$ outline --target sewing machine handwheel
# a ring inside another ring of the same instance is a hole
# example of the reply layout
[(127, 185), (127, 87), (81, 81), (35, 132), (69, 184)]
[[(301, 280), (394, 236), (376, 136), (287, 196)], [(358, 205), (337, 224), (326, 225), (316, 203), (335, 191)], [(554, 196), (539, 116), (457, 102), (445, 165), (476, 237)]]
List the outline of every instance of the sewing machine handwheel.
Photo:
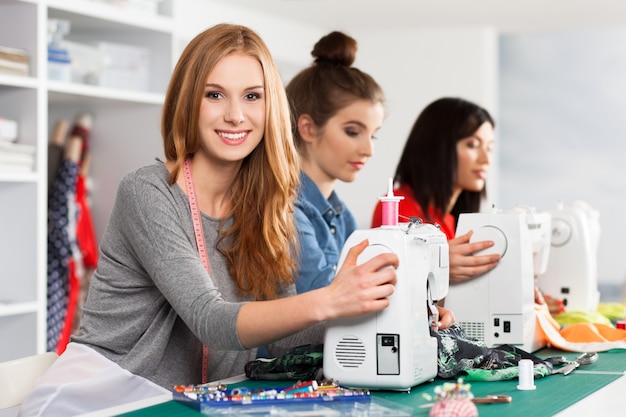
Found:
[(473, 255), (483, 255), (498, 254), (502, 256), (505, 254), (508, 246), (506, 235), (498, 228), (490, 225), (483, 226), (475, 230), (470, 239), (470, 243), (478, 242), (488, 240), (495, 242), (493, 246), (477, 252)]
[(360, 265), (368, 261), (376, 256), (380, 254), (387, 253), (392, 253), (391, 249), (385, 245), (377, 243), (378, 244), (371, 244), (364, 249), (357, 259), (357, 264)]
[(566, 244), (570, 239), (572, 235), (572, 228), (571, 224), (567, 221), (563, 219), (555, 219), (552, 221), (551, 242), (551, 246), (562, 246)]

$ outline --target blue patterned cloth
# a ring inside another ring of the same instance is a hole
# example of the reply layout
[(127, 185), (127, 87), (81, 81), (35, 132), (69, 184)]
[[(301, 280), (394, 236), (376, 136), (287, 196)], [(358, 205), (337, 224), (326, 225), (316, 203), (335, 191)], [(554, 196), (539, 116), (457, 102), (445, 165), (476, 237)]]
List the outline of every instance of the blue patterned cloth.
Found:
[(70, 218), (69, 203), (74, 196), (79, 169), (78, 164), (72, 161), (66, 160), (60, 166), (48, 198), (48, 220), (47, 275), (48, 279), (47, 288), (48, 299), (47, 304), (47, 351), (56, 351), (67, 314), (69, 291), (69, 261), (72, 255), (72, 248), (68, 229)]

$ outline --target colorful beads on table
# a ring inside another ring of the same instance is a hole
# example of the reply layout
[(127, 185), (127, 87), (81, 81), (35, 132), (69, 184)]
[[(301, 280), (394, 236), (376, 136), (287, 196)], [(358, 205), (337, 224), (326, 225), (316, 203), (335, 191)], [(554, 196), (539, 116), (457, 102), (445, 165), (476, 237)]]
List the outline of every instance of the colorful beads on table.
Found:
[(254, 402), (268, 400), (325, 399), (331, 400), (337, 397), (363, 397), (371, 395), (368, 389), (353, 389), (342, 387), (332, 381), (323, 381), (319, 383), (313, 379), (312, 381), (299, 381), (294, 385), (283, 388), (259, 388), (251, 389), (244, 387), (236, 387), (229, 390), (224, 384), (178, 385), (174, 387), (174, 391), (196, 401), (207, 403), (215, 403), (250, 404)]

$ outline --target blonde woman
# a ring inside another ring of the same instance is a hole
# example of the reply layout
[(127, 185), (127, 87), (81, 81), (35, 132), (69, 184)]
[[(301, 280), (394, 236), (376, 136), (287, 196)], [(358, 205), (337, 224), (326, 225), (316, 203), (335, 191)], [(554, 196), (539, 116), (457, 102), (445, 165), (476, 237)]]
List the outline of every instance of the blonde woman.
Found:
[[(357, 267), (355, 261), (368, 242), (353, 247), (348, 262), (330, 286), (296, 296), (294, 278), (297, 235), (293, 217), (299, 170), (298, 158), (292, 140), (288, 104), (279, 74), (266, 45), (256, 33), (243, 26), (220, 24), (198, 35), (185, 49), (173, 73), (164, 104), (162, 132), (166, 161), (137, 169), (121, 180), (114, 208), (101, 244), (101, 255), (84, 308), (80, 331), (23, 405), (24, 415), (71, 415), (167, 392), (176, 384), (197, 384), (243, 374), (245, 362), (255, 358), (257, 346), (265, 345), (276, 355), (303, 343), (322, 343), (325, 320), (369, 313), (385, 308), (394, 289), (397, 257), (391, 254), (377, 257)], [(70, 371), (79, 364), (84, 365), (81, 372)]]

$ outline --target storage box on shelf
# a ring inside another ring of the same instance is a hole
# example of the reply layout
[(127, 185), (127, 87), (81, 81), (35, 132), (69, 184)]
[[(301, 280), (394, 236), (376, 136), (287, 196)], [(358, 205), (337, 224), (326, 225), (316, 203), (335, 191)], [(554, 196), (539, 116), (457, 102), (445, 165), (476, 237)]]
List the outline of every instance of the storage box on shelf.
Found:
[[(0, 362), (42, 352), (46, 350), (47, 236), (47, 156), (48, 137), (59, 117), (72, 121), (78, 112), (90, 112), (95, 119), (91, 138), (92, 216), (99, 237), (110, 213), (119, 179), (130, 169), (148, 163), (161, 154), (159, 134), (159, 118), (164, 94), (172, 68), (174, 39), (173, 0), (151, 1), (121, 13), (119, 5), (95, 0), (0, 0), (0, 45), (25, 51), (28, 55), (29, 67), (27, 76), (0, 74), (0, 117), (16, 121), (19, 133), (15, 142), (35, 150), (35, 165), (30, 171), (10, 172), (0, 169), (0, 252), (0, 336), (12, 343), (0, 343)], [(65, 82), (48, 79), (47, 19), (63, 19), (69, 21), (71, 29), (66, 37), (68, 41), (96, 47), (103, 44), (125, 45), (145, 51), (150, 58), (150, 68), (140, 88), (132, 88), (131, 84), (117, 83), (114, 88), (71, 78)]]

